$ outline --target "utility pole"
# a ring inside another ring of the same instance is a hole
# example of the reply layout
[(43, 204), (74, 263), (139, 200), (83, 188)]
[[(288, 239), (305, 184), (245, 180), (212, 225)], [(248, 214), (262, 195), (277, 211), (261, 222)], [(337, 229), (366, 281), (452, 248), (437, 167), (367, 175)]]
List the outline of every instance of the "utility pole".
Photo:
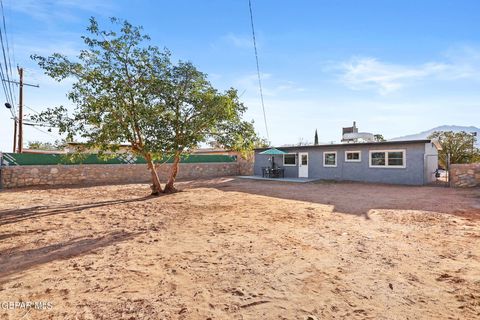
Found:
[[(14, 153), (17, 149), (19, 154), (23, 152), (23, 86), (29, 86), (39, 88), (39, 85), (28, 84), (23, 82), (23, 68), (17, 67), (19, 75), (19, 82), (10, 80), (2, 79), (2, 81), (13, 83), (19, 85), (19, 111), (18, 126), (16, 117), (14, 117), (14, 147), (13, 145)], [(18, 127), (18, 143), (16, 143), (17, 129)], [(18, 149), (16, 148), (18, 144)]]
[(19, 78), (19, 123), (18, 144), (18, 153), (22, 153), (23, 151), (23, 68), (18, 68)]

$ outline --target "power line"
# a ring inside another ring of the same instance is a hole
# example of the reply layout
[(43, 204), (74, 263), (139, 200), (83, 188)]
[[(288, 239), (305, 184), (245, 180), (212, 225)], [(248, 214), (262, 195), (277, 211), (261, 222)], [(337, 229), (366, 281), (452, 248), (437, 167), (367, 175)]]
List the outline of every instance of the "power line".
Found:
[(3, 89), (5, 96), (5, 100), (11, 104), (12, 106), (13, 109), (14, 107), (12, 104), (14, 104), (13, 101), (12, 97), (11, 97), (9, 89), (7, 89), (8, 83), (5, 82), (7, 81), (3, 81), (3, 80), (5, 77), (4, 73), (3, 72), (3, 67), (1, 61), (0, 62), (0, 76), (2, 79), (2, 84)]
[[(13, 93), (12, 84), (10, 81), (10, 76), (13, 80), (13, 75), (11, 67), (10, 51), (9, 50), (8, 39), (6, 29), (5, 17), (4, 12), (3, 2), (4, 1), (0, 0), (0, 5), (2, 12), (3, 28), (0, 28), (0, 39), (2, 50), (5, 72), (4, 74), (3, 69), (0, 64), (0, 67), (2, 79), (7, 79), (7, 83), (3, 85), (6, 98), (6, 100), (10, 102), (13, 108), (15, 108), (15, 104), (16, 99)], [(6, 46), (4, 43), (4, 38), (3, 33), (5, 36)], [(7, 49), (7, 54), (5, 51), (5, 46)], [(8, 62), (6, 61), (8, 56)], [(15, 109), (13, 110), (15, 114)]]
[(44, 131), (40, 129), (35, 126), (31, 125), (33, 126), (30, 126), (38, 131), (48, 135), (56, 139), (57, 138), (59, 138), (55, 136), (49, 132)]
[(2, 13), (3, 27), (4, 32), (5, 36), (6, 46), (7, 50), (8, 62), (8, 68), (10, 72), (10, 76), (12, 77), (13, 80), (13, 73), (11, 65), (11, 61), (10, 48), (8, 40), (8, 36), (7, 32), (5, 15), (4, 11), (3, 0), (0, 0), (0, 5)]
[(10, 97), (10, 101), (13, 105), (14, 103), (14, 96), (12, 88), (12, 84), (10, 82), (10, 73), (8, 68), (8, 64), (5, 52), (5, 49), (3, 39), (2, 32), (0, 29), (0, 40), (2, 48), (5, 70), (4, 77), (5, 75), (8, 82), (8, 84), (7, 85)]
[[(8, 81), (9, 80), (5, 80), (6, 77), (4, 73), (3, 68), (1, 61), (0, 62), (0, 76), (2, 79), (2, 85), (4, 92), (6, 101), (10, 103), (12, 105), (14, 104), (11, 90), (11, 87)], [(1, 33), (1, 28), (0, 30), (0, 35)], [(12, 108), (14, 107), (13, 105)]]
[[(16, 65), (15, 52), (14, 38), (14, 34), (12, 33), (9, 38), (7, 38), (7, 34), (6, 23), (5, 14), (3, 4), (3, 0), (0, 0), (1, 7), (2, 11), (2, 16), (4, 23), (5, 34), (7, 43), (7, 51), (9, 59), (9, 63), (10, 71), (12, 79), (14, 78), (14, 73), (12, 68), (11, 65)], [(17, 104), (17, 99), (15, 94), (13, 94), (13, 98), (14, 102), (13, 108), (16, 115), (17, 114), (17, 110), (16, 110), (18, 103)], [(10, 56), (10, 49), (11, 47), (12, 51), (11, 57), (13, 61), (13, 63), (11, 63)], [(10, 15), (11, 13), (11, 7), (7, 7), (10, 9)], [(18, 86), (19, 85), (15, 85), (14, 87)], [(10, 39), (10, 42), (7, 40)]]
[[(25, 125), (32, 126), (40, 127), (53, 128), (59, 128), (48, 123), (42, 122), (35, 122), (28, 120), (24, 120), (23, 124)], [(14, 120), (15, 118), (14, 119), (13, 115), (11, 119)]]
[[(17, 65), (15, 57), (15, 47), (14, 38), (14, 34), (12, 33), (10, 37), (11, 41), (11, 46), (10, 46), (12, 49), (12, 54), (13, 64), (14, 66)], [(10, 15), (12, 13), (11, 9), (11, 5), (10, 7), (8, 7)], [(12, 70), (12, 74), (13, 76), (13, 72)], [(3, 2), (2, 3), (3, 5)], [(10, 24), (9, 25), (10, 27)]]
[[(12, 61), (10, 53), (10, 47), (8, 39), (7, 26), (5, 16), (5, 11), (3, 7), (3, 0), (0, 0), (0, 5), (2, 10), (3, 30), (5, 34), (5, 41), (7, 45), (8, 66), (10, 70), (10, 75), (13, 79), (14, 78), (13, 74), (12, 65)], [(15, 94), (11, 94), (13, 95), (13, 100), (15, 108), (16, 108), (17, 103), (17, 99)], [(15, 54), (12, 47), (12, 48), (13, 59), (15, 63)]]
[[(39, 85), (35, 85), (26, 83), (23, 82), (23, 68), (17, 67), (19, 74), (19, 82), (9, 80), (5, 79), (0, 79), (3, 81), (1, 82), (14, 83), (18, 83), (19, 85), (19, 110), (18, 125), (19, 129), (18, 134), (18, 153), (22, 153), (23, 147), (23, 90), (24, 86), (29, 86), (39, 88)], [(0, 68), (1, 72), (2, 68)], [(3, 41), (2, 44), (3, 46)]]
[(256, 65), (258, 78), (260, 95), (264, 119), (265, 128), (268, 141), (269, 139), (270, 141), (265, 108), (264, 103), (262, 84), (260, 71), (259, 64), (258, 53), (257, 49), (255, 32), (254, 25), (252, 9), (251, 0), (249, 0), (249, 6), (251, 25), (254, 48), (256, 61)]
[(29, 122), (25, 122), (24, 120), (23, 124), (25, 125), (37, 127), (53, 128), (57, 128), (53, 126), (45, 123), (39, 123), (33, 122), (35, 123)]
[(36, 113), (36, 114), (40, 114), (41, 113), (37, 111), (30, 107), (26, 105), (23, 106), (30, 110)]

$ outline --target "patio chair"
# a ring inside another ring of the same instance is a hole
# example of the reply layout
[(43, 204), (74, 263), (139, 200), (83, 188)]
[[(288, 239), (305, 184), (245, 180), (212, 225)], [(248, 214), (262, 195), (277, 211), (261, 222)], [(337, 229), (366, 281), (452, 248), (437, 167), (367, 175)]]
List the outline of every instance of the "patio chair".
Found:
[(272, 172), (271, 168), (267, 167), (262, 167), (262, 177), (270, 178), (272, 173)]

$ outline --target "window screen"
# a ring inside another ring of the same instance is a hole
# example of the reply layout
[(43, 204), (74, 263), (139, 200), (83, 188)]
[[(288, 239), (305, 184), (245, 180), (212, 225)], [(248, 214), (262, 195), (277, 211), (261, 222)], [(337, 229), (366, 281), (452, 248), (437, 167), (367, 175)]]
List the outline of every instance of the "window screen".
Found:
[(284, 165), (296, 165), (296, 155), (294, 154), (285, 154), (284, 157)]
[(386, 153), (384, 152), (375, 152), (371, 153), (371, 165), (374, 166), (385, 166), (386, 162)]
[(327, 166), (335, 166), (336, 164), (336, 153), (325, 153), (324, 156), (324, 165)]
[(359, 161), (360, 159), (360, 152), (347, 152), (346, 155), (347, 155), (346, 159), (350, 161)]

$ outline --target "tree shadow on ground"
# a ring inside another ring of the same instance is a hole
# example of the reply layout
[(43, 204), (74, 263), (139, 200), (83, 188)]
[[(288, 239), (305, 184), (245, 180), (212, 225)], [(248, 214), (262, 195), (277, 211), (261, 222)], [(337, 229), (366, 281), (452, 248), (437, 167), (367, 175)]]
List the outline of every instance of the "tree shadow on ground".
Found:
[(19, 209), (12, 209), (0, 210), (0, 226), (23, 221), (29, 219), (61, 214), (79, 212), (79, 211), (107, 206), (121, 204), (144, 201), (156, 197), (148, 196), (124, 200), (116, 200), (100, 201), (91, 203), (58, 205), (54, 206), (37, 206)]
[(56, 184), (48, 185), (50, 184), (40, 185), (24, 186), (9, 188), (0, 189), (0, 193), (14, 193), (24, 191), (36, 190), (40, 190), (44, 191), (47, 190), (68, 189), (72, 190), (79, 189), (99, 187), (106, 186), (112, 186), (135, 185), (141, 185), (145, 186), (145, 191), (150, 191), (150, 181), (145, 181), (129, 182), (93, 182), (73, 184)]
[(26, 233), (23, 232), (14, 232), (10, 233), (0, 234), (0, 241), (3, 240), (12, 238), (23, 235), (24, 234)]
[[(308, 202), (325, 205), (332, 206), (334, 213), (352, 214), (369, 219), (369, 211), (374, 210), (412, 210), (451, 214), (463, 217), (480, 219), (480, 207), (476, 207), (474, 203), (480, 203), (480, 189), (474, 190), (460, 190), (456, 189), (421, 186), (411, 186), (350, 182), (320, 182), (298, 183), (278, 181), (266, 181), (235, 178), (220, 178), (204, 181), (193, 181), (185, 184), (186, 188), (206, 187), (228, 192), (239, 192), (270, 197)], [(454, 198), (454, 203), (444, 200)]]
[(128, 240), (135, 237), (138, 233), (120, 232), (114, 232), (95, 238), (76, 238), (63, 242), (29, 250), (18, 251), (18, 247), (4, 250), (0, 252), (0, 282), (2, 282), (7, 278), (12, 275), (43, 264), (58, 260), (67, 259), (86, 254), (96, 249), (102, 248), (116, 243)]

